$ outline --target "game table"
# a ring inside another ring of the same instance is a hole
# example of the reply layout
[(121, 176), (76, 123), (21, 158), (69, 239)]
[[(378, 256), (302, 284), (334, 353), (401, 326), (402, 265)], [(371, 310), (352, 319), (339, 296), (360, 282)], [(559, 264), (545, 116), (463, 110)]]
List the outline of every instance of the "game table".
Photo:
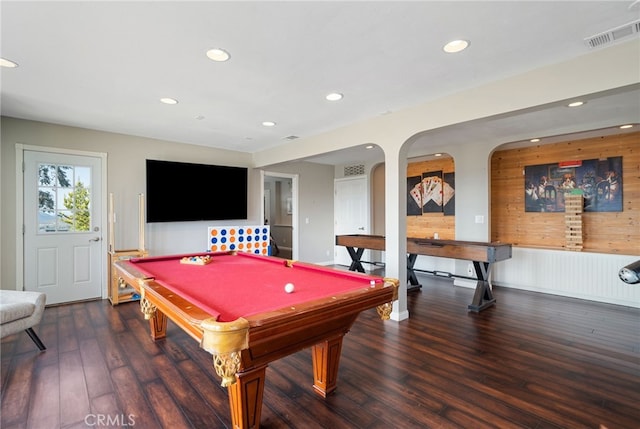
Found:
[[(339, 362), (343, 337), (362, 311), (375, 308), (383, 320), (389, 318), (393, 301), (397, 299), (398, 280), (339, 270), (291, 260), (240, 252), (221, 252), (193, 255), (176, 255), (122, 260), (114, 263), (119, 281), (130, 285), (140, 293), (141, 310), (150, 322), (151, 335), (154, 340), (166, 337), (167, 317), (201, 344), (202, 348), (213, 355), (214, 368), (228, 389), (233, 428), (258, 428), (267, 366), (270, 362), (312, 346), (313, 376), (313, 390), (324, 398), (336, 388)], [(293, 285), (293, 292), (284, 291), (288, 282)]]
[[(489, 278), (492, 264), (512, 257), (512, 245), (505, 243), (447, 240), (407, 237), (407, 275), (409, 284), (415, 288), (420, 287), (414, 266), (418, 255), (423, 255), (468, 260), (472, 262), (476, 274), (477, 282), (472, 303), (468, 305), (468, 309), (477, 312), (495, 304), (495, 300)], [(336, 245), (345, 246), (352, 260), (349, 271), (365, 272), (361, 259), (365, 249), (385, 251), (385, 237), (377, 235), (352, 234), (336, 236)]]

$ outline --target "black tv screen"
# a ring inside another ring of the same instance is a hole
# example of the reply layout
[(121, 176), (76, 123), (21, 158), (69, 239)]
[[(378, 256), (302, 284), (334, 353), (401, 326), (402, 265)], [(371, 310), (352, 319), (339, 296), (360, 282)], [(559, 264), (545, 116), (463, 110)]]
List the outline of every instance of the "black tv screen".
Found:
[(247, 219), (247, 168), (154, 160), (147, 159), (146, 164), (146, 218), (148, 223), (161, 222), (167, 222)]

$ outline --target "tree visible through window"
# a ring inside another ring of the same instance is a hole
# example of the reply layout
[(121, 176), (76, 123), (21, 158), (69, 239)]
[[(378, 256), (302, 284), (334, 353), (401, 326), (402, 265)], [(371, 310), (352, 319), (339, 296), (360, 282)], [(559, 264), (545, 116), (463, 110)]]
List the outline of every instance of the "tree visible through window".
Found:
[(38, 224), (40, 232), (72, 232), (89, 231), (91, 226), (90, 206), (91, 202), (91, 167), (47, 164), (39, 164), (39, 190), (38, 195), (39, 201)]

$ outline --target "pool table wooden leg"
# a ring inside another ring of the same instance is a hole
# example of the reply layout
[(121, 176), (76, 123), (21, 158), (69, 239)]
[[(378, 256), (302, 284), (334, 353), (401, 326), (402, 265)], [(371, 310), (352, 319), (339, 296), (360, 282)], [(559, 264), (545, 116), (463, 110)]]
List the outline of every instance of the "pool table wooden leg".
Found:
[(316, 393), (325, 398), (337, 387), (337, 379), (343, 338), (343, 334), (313, 346), (312, 351), (313, 365), (314, 383), (313, 387)]
[(154, 340), (161, 339), (166, 337), (167, 323), (167, 318), (165, 314), (160, 311), (156, 310), (153, 315), (149, 320), (149, 324), (150, 328), (151, 336)]
[(266, 365), (236, 374), (236, 382), (228, 386), (232, 423), (233, 429), (255, 429), (259, 427), (260, 421), (266, 371), (267, 366)]
[(166, 337), (167, 322), (167, 318), (165, 314), (157, 310), (157, 307), (148, 300), (145, 296), (145, 289), (141, 288), (141, 294), (140, 305), (141, 311), (144, 315), (145, 319), (149, 320), (150, 334), (153, 340), (161, 339)]

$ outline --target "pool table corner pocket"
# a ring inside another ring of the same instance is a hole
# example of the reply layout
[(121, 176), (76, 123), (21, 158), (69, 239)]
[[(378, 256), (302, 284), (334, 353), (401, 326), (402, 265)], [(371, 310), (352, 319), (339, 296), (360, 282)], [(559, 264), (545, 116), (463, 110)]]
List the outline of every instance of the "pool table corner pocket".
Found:
[(203, 332), (201, 343), (201, 348), (213, 355), (213, 362), (215, 371), (222, 379), (222, 386), (226, 387), (236, 382), (236, 374), (241, 370), (241, 362), (240, 355), (241, 351), (249, 347), (248, 341), (249, 323), (246, 319), (242, 318), (229, 322), (219, 322), (214, 318), (202, 320), (201, 325)]

